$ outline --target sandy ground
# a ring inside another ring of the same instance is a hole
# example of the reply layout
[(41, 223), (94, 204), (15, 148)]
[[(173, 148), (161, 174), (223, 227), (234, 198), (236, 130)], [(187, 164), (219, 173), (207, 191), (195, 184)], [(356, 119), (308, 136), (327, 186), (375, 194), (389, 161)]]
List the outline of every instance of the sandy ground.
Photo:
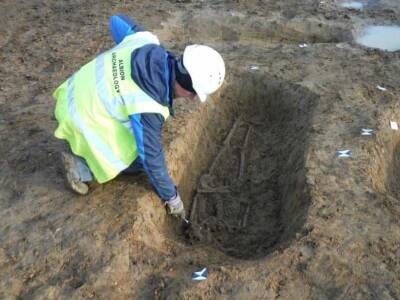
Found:
[[(400, 122), (400, 53), (363, 48), (354, 43), (354, 37), (365, 24), (400, 24), (400, 4), (396, 0), (368, 1), (369, 6), (361, 11), (339, 8), (337, 0), (227, 1), (98, 1), (2, 0), (0, 4), (0, 132), (0, 298), (13, 299), (400, 299), (400, 133), (389, 128), (389, 120)], [(177, 117), (168, 121), (164, 133), (165, 150), (171, 175), (177, 183), (193, 223), (189, 227), (169, 217), (144, 175), (122, 176), (104, 185), (92, 184), (89, 196), (78, 197), (65, 188), (59, 153), (66, 145), (52, 136), (55, 128), (53, 90), (80, 66), (113, 45), (108, 28), (109, 15), (126, 13), (159, 36), (166, 48), (179, 53), (187, 43), (205, 43), (219, 50), (227, 62), (227, 77), (223, 88), (204, 105), (177, 100)], [(209, 278), (201, 282), (191, 281), (191, 273), (208, 266)], [(353, 151), (351, 158), (336, 158), (335, 151), (346, 149)], [(372, 136), (360, 136), (361, 127), (375, 129)], [(385, 87), (386, 91), (378, 90), (377, 85)]]

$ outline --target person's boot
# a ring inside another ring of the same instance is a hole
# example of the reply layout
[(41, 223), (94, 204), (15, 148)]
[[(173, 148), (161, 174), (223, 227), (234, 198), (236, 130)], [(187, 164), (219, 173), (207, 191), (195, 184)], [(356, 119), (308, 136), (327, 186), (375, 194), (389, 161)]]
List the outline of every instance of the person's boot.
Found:
[(73, 155), (62, 151), (61, 156), (64, 167), (67, 183), (70, 188), (75, 192), (81, 195), (85, 195), (88, 193), (89, 189), (88, 185), (80, 180), (79, 169), (76, 161)]

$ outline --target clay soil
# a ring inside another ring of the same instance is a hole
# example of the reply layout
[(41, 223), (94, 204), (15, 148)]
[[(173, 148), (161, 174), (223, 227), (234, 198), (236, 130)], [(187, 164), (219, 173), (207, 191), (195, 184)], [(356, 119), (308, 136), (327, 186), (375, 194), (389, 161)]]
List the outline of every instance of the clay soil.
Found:
[[(400, 121), (400, 53), (361, 47), (353, 41), (365, 24), (400, 24), (400, 5), (397, 0), (366, 1), (367, 7), (362, 10), (343, 9), (334, 0), (186, 1), (101, 1), (1, 0), (0, 5), (0, 158), (0, 299), (392, 299), (400, 299), (400, 132), (389, 128), (389, 121)], [(226, 83), (205, 105), (182, 99), (176, 100), (176, 117), (167, 121), (163, 137), (168, 166), (182, 196), (191, 224), (169, 217), (144, 174), (120, 176), (105, 185), (91, 184), (90, 195), (79, 197), (66, 188), (59, 154), (67, 146), (52, 135), (55, 129), (53, 90), (83, 64), (113, 45), (108, 28), (108, 16), (119, 13), (128, 14), (157, 35), (167, 49), (179, 54), (188, 43), (205, 43), (219, 50), (225, 58), (227, 69)], [(208, 280), (193, 282), (190, 274), (205, 267), (209, 269)], [(336, 150), (352, 150), (352, 158), (337, 158)], [(361, 128), (374, 128), (373, 136), (360, 136)]]

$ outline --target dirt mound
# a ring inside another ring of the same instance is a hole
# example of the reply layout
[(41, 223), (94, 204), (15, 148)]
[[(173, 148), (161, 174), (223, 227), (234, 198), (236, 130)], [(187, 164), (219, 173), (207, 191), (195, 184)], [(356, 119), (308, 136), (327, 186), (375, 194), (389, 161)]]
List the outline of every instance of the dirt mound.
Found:
[(246, 44), (250, 43), (253, 45), (263, 44), (292, 43), (329, 43), (348, 42), (353, 40), (353, 34), (351, 28), (342, 24), (333, 21), (323, 22), (317, 18), (307, 18), (297, 17), (293, 10), (272, 13), (268, 18), (254, 14), (250, 17), (246, 14), (238, 10), (218, 11), (218, 12), (213, 9), (202, 9), (201, 15), (195, 11), (179, 11), (175, 12), (174, 16), (164, 23), (164, 30), (157, 31), (162, 35), (164, 40), (174, 42), (178, 41), (188, 43), (230, 43), (238, 42), (242, 44)]

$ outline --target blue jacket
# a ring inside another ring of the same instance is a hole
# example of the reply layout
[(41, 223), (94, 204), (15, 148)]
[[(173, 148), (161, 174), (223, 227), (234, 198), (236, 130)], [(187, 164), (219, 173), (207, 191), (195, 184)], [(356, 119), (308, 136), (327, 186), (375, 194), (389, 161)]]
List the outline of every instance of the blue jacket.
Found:
[[(139, 156), (129, 168), (123, 173), (133, 173), (142, 170), (146, 172), (157, 194), (164, 200), (168, 200), (176, 196), (177, 192), (175, 184), (169, 175), (166, 165), (161, 140), (162, 128), (164, 123), (164, 119), (160, 114), (154, 113), (130, 114), (130, 119), (137, 144)], [(175, 81), (174, 62), (174, 57), (161, 46), (154, 44), (149, 44), (133, 51), (131, 57), (132, 71), (131, 78), (138, 84), (141, 89), (161, 104), (172, 108), (174, 85)], [(128, 17), (121, 15), (115, 15), (110, 18), (110, 27), (113, 39), (117, 44), (121, 42), (125, 36), (145, 30)]]

